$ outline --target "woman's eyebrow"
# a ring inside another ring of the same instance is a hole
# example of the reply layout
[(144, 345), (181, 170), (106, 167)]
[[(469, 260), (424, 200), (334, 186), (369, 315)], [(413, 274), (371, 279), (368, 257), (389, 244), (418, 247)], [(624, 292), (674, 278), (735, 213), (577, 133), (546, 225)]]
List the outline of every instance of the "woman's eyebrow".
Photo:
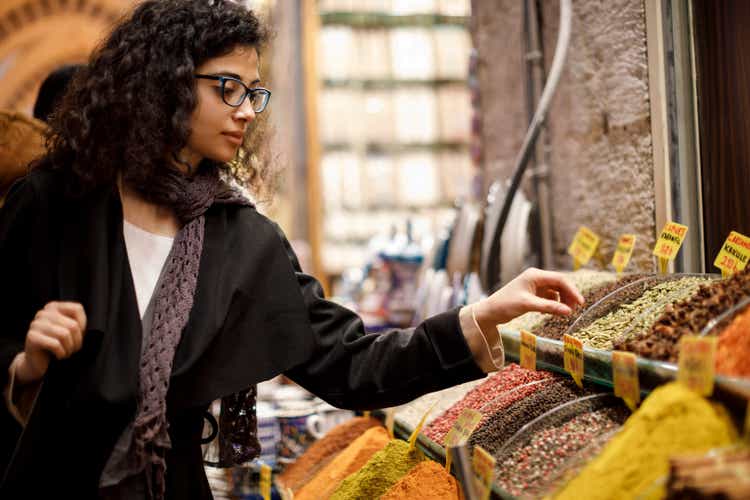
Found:
[[(244, 81), (240, 75), (236, 73), (229, 71), (216, 71), (218, 72), (213, 72), (210, 74), (221, 76), (225, 76), (235, 78), (241, 81)], [(250, 83), (250, 85), (254, 85), (260, 83), (260, 79), (258, 78), (256, 79)]]

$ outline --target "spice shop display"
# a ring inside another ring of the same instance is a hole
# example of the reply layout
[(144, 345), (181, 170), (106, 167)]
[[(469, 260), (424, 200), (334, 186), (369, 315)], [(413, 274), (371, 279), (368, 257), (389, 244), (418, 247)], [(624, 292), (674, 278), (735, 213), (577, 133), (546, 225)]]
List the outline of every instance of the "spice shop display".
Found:
[(549, 487), (550, 482), (559, 477), (567, 462), (576, 457), (594, 442), (604, 444), (602, 437), (607, 438), (620, 428), (630, 413), (619, 399), (610, 394), (599, 394), (584, 397), (556, 407), (528, 424), (512, 437), (498, 453), (495, 474), (497, 484), (505, 491), (517, 496), (533, 497), (542, 496)]
[(514, 402), (497, 412), (488, 416), (472, 434), (469, 440), (469, 444), (482, 446), (487, 452), (496, 457), (506, 443), (521, 427), (559, 405), (575, 399), (586, 394), (589, 389), (580, 390), (571, 379), (563, 379), (546, 384), (529, 395)]
[[(645, 290), (636, 298), (630, 301), (618, 300), (622, 305), (583, 328), (570, 332), (574, 337), (581, 340), (585, 346), (599, 349), (612, 350), (613, 342), (616, 338), (628, 339), (630, 335), (638, 335), (647, 330), (659, 315), (665, 306), (693, 295), (700, 285), (708, 283), (709, 279), (697, 277), (687, 277), (679, 279), (670, 280), (655, 285)], [(639, 291), (639, 281), (631, 286)], [(626, 287), (623, 291), (628, 292), (631, 287)]]
[(343, 480), (331, 495), (331, 500), (367, 499), (377, 498), (384, 493), (400, 479), (406, 475), (415, 465), (425, 459), (423, 453), (417, 448), (411, 450), (408, 442), (397, 439), (389, 441), (385, 448), (375, 453), (363, 467)]
[(313, 477), (312, 480), (295, 493), (295, 499), (301, 500), (310, 499), (328, 498), (344, 479), (360, 470), (377, 453), (384, 449), (389, 444), (389, 436), (384, 427), (374, 427), (369, 429), (356, 439)]
[(458, 500), (463, 498), (460, 486), (454, 477), (447, 472), (444, 467), (433, 461), (428, 460), (419, 463), (405, 476), (396, 483), (381, 496), (379, 500)]
[(277, 477), (277, 481), (282, 487), (291, 489), (296, 493), (305, 484), (320, 470), (325, 466), (340, 452), (349, 446), (369, 428), (381, 426), (380, 422), (374, 418), (356, 417), (335, 427), (322, 438), (311, 445), (304, 454), (293, 463), (288, 465), (283, 472)]
[(671, 500), (682, 499), (714, 499), (737, 500), (750, 498), (750, 450), (744, 449), (731, 449), (725, 450), (719, 449), (704, 455), (698, 455), (674, 457), (670, 460), (670, 472), (667, 484), (667, 498)]
[(614, 349), (631, 351), (646, 358), (676, 363), (679, 355), (679, 342), (684, 334), (699, 334), (712, 319), (716, 318), (750, 295), (750, 267), (729, 278), (701, 286), (691, 297), (667, 306), (648, 331), (620, 342), (615, 342)]
[(580, 474), (564, 486), (554, 497), (559, 500), (584, 498), (591, 499), (610, 498), (616, 491), (618, 498), (634, 498), (647, 492), (649, 498), (663, 498), (664, 486), (660, 479), (666, 477), (669, 471), (669, 458), (674, 455), (706, 452), (713, 448), (729, 445), (737, 439), (736, 431), (724, 408), (707, 400), (676, 381), (655, 389), (597, 457), (584, 468)]
[(467, 393), (465, 397), (449, 408), (424, 429), (423, 433), (429, 438), (435, 442), (442, 445), (445, 436), (453, 425), (460, 414), (466, 408), (479, 410), (488, 403), (494, 400), (503, 393), (518, 386), (546, 378), (551, 378), (555, 376), (548, 372), (526, 370), (515, 364), (509, 364), (499, 371), (493, 374), (480, 384)]

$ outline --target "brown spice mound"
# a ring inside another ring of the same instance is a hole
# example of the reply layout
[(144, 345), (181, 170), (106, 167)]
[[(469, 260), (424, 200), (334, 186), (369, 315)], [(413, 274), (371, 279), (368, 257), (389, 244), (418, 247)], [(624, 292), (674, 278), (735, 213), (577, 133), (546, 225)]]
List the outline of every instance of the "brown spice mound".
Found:
[(643, 357), (675, 363), (678, 361), (680, 339), (686, 334), (699, 334), (711, 319), (715, 318), (735, 305), (743, 298), (750, 295), (750, 267), (731, 277), (708, 285), (701, 286), (695, 294), (689, 298), (667, 306), (664, 311), (646, 333), (615, 343), (614, 349), (632, 351)]
[(333, 428), (321, 439), (311, 445), (304, 454), (291, 464), (277, 477), (276, 481), (285, 488), (290, 488), (296, 493), (341, 451), (348, 446), (358, 437), (370, 428), (382, 425), (374, 418), (355, 417)]
[(433, 461), (427, 460), (418, 464), (406, 475), (381, 496), (379, 500), (401, 500), (405, 499), (424, 500), (458, 500), (463, 498), (460, 487), (455, 478), (445, 471), (444, 467)]
[(311, 481), (294, 494), (295, 500), (316, 500), (329, 497), (338, 487), (341, 482), (350, 475), (358, 471), (370, 460), (373, 455), (384, 448), (391, 441), (388, 432), (382, 427), (373, 427), (357, 438), (314, 476)]

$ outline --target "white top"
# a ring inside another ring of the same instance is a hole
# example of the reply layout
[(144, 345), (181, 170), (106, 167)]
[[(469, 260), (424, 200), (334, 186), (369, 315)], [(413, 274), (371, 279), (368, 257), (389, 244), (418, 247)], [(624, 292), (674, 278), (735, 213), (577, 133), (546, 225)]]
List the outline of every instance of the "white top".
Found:
[(124, 220), (123, 225), (124, 238), (138, 304), (139, 314), (143, 318), (164, 265), (173, 245), (173, 238), (152, 233), (138, 227)]

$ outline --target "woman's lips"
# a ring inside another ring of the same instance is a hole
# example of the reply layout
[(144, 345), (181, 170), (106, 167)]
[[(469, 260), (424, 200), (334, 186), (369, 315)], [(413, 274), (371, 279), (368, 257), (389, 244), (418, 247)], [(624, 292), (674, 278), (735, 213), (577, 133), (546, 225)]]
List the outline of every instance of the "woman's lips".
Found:
[(229, 141), (238, 146), (242, 144), (243, 139), (243, 135), (240, 133), (228, 133), (224, 132), (226, 133), (222, 133)]

